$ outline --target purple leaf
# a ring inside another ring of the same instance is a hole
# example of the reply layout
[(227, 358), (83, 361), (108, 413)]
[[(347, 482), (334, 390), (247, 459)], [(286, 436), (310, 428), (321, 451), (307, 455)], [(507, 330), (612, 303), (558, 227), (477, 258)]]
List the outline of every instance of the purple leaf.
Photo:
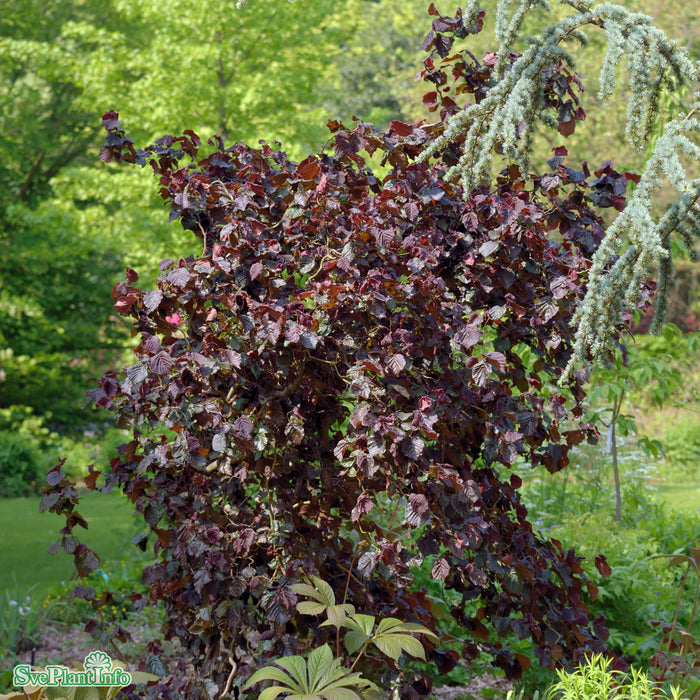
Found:
[(402, 354), (398, 353), (389, 356), (386, 361), (386, 367), (392, 374), (397, 375), (406, 367), (406, 359)]
[(166, 351), (161, 351), (150, 359), (149, 363), (152, 370), (159, 375), (165, 375), (170, 373), (173, 363), (172, 357)]
[(431, 577), (437, 580), (444, 582), (449, 574), (450, 568), (449, 564), (445, 559), (441, 557), (435, 561), (431, 571)]
[(144, 293), (143, 298), (143, 302), (147, 312), (150, 313), (158, 307), (163, 298), (163, 294), (161, 290), (157, 289), (158, 290), (151, 290)]

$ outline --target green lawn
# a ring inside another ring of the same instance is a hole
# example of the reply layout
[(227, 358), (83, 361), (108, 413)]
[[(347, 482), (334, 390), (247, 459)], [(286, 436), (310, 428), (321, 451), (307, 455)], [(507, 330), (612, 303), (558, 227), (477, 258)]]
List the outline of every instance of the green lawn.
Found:
[[(48, 512), (39, 513), (40, 497), (0, 500), (0, 593), (6, 590), (21, 593), (36, 585), (35, 592), (40, 594), (56, 584), (69, 579), (73, 571), (73, 557), (61, 551), (55, 555), (49, 555), (46, 549), (60, 537), (59, 531), (64, 525), (64, 518)], [(103, 562), (122, 559), (125, 551), (134, 547), (129, 542), (139, 530), (130, 502), (121, 494), (107, 494), (88, 492), (77, 508), (88, 522), (89, 529), (76, 528), (74, 532), (82, 542), (94, 549)]]
[(656, 486), (659, 500), (664, 500), (675, 509), (680, 511), (698, 513), (700, 510), (700, 484), (692, 483), (664, 482)]

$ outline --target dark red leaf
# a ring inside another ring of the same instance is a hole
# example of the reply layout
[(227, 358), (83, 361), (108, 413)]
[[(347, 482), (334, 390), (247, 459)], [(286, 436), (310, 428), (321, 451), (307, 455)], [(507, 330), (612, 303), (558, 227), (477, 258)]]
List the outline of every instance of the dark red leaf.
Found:
[(63, 481), (64, 477), (58, 466), (52, 469), (48, 472), (46, 481), (49, 486), (55, 486), (59, 484)]
[(251, 280), (256, 279), (262, 272), (264, 268), (260, 262), (256, 262), (250, 267), (249, 274)]
[(450, 568), (449, 563), (445, 559), (441, 557), (435, 561), (431, 571), (431, 577), (437, 580), (444, 582), (449, 574)]
[(174, 285), (183, 289), (187, 286), (187, 284), (191, 279), (191, 275), (187, 269), (181, 267), (173, 270), (166, 275), (166, 279)]
[(351, 514), (351, 520), (355, 522), (364, 514), (366, 514), (370, 512), (374, 504), (372, 497), (364, 491), (358, 498)]
[(386, 367), (388, 371), (395, 375), (400, 374), (402, 370), (406, 367), (406, 361), (404, 356), (400, 353), (396, 353), (388, 357), (386, 361)]
[(102, 121), (103, 125), (106, 130), (111, 130), (116, 129), (122, 125), (122, 123), (118, 118), (118, 113), (113, 110), (108, 110), (103, 114)]
[(605, 555), (600, 554), (595, 557), (595, 565), (601, 575), (604, 579), (608, 578), (612, 573), (612, 569), (607, 562)]
[(491, 373), (491, 365), (485, 360), (479, 360), (472, 368), (472, 376), (476, 384), (481, 387), (485, 386), (487, 380)]
[(156, 374), (161, 375), (169, 374), (172, 368), (173, 364), (172, 358), (168, 352), (161, 351), (150, 359), (149, 363), (151, 368)]
[(499, 249), (500, 245), (498, 241), (490, 240), (484, 243), (479, 249), (479, 253), (484, 257), (488, 257), (494, 253)]
[(557, 130), (558, 128), (559, 133), (566, 137), (567, 137), (574, 133), (575, 129), (575, 119), (571, 118), (565, 121), (559, 120)]
[(143, 296), (143, 300), (144, 306), (147, 312), (150, 313), (158, 307), (163, 298), (163, 294), (161, 290), (152, 290), (145, 292)]
[(117, 298), (114, 304), (115, 309), (121, 313), (124, 314), (128, 313), (132, 307), (134, 303), (138, 302), (138, 297), (134, 295), (129, 295)]
[(242, 441), (248, 442), (252, 440), (254, 425), (251, 419), (246, 416), (241, 416), (234, 421), (233, 426), (233, 435), (238, 439)]
[(246, 556), (249, 552), (255, 540), (255, 531), (249, 528), (247, 528), (238, 534), (232, 545), (235, 552), (242, 556)]
[(455, 340), (467, 349), (471, 348), (479, 342), (481, 338), (482, 332), (476, 324), (467, 324), (460, 328), (455, 335)]
[(504, 354), (499, 352), (489, 352), (484, 355), (484, 359), (500, 372), (505, 372), (506, 368), (506, 358)]
[(423, 102), (426, 107), (431, 111), (437, 108), (438, 104), (437, 97), (437, 91), (432, 91), (425, 94), (423, 98)]
[(297, 167), (297, 173), (302, 180), (314, 180), (320, 172), (320, 166), (314, 157), (311, 156), (300, 163)]

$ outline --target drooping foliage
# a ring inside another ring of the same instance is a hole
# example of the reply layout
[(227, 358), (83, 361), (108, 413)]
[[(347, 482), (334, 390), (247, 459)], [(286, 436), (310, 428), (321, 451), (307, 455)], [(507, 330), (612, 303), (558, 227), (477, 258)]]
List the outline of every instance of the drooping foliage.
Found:
[[(494, 63), (493, 80), (484, 96), (453, 112), (443, 133), (422, 152), (422, 160), (438, 154), (455, 137), (465, 138), (465, 148), (445, 176), (459, 178), (468, 196), (476, 185), (490, 180), (494, 159), (503, 154), (525, 171), (529, 170), (537, 126), (545, 125), (567, 135), (574, 133), (576, 121), (586, 118), (572, 87), (581, 83), (572, 72), (557, 85), (548, 85), (552, 71), (573, 70), (576, 62), (566, 46), (568, 42), (588, 43), (583, 29), (598, 28), (605, 30), (608, 45), (599, 80), (599, 98), (605, 102), (615, 90), (617, 68), (625, 56), (629, 87), (626, 136), (634, 149), (642, 153), (649, 144), (662, 95), (698, 83), (699, 70), (686, 51), (653, 25), (650, 17), (608, 2), (597, 4), (591, 0), (560, 0), (576, 10), (528, 41), (528, 47), (521, 55), (512, 49), (525, 16), (534, 8), (551, 9), (547, 0), (502, 0), (498, 5), (496, 24), (497, 52), (490, 57)], [(659, 287), (652, 330), (658, 332), (665, 317), (673, 270), (671, 251), (674, 232), (692, 255), (700, 232), (700, 178), (689, 178), (680, 156), (700, 162), (700, 147), (691, 139), (700, 133), (700, 120), (693, 118), (697, 102), (689, 112), (670, 122), (656, 142), (628, 207), (618, 215), (594, 261), (588, 291), (573, 320), (577, 327), (575, 350), (564, 376), (568, 379), (577, 363), (585, 361), (589, 352), (597, 359), (606, 361), (614, 351), (616, 331), (627, 306), (638, 303), (640, 284), (647, 276), (658, 276)], [(678, 193), (678, 199), (657, 222), (653, 212), (653, 196), (666, 179)], [(464, 13), (466, 23), (481, 24), (483, 15), (478, 0), (471, 0)], [(552, 102), (552, 90), (558, 99)]]
[[(623, 208), (630, 173), (617, 173), (609, 162), (594, 173), (566, 165), (566, 149), (557, 147), (547, 172), (532, 175), (511, 164), (493, 182), (468, 192), (446, 175), (470, 146), (463, 133), (450, 133), (433, 163), (418, 156), (445, 134), (459, 94), (485, 100), (500, 62), (490, 53), (480, 61), (466, 51), (450, 55), (453, 41), (480, 31), (482, 15), (443, 17), (433, 8), (424, 78), (433, 85), (425, 101), (440, 114), (436, 124), (392, 122), (384, 132), (360, 121), (352, 129), (332, 121), (329, 151), (293, 163), (281, 150), (215, 141), (202, 158), (199, 138), (190, 131), (137, 151), (113, 111), (103, 115), (107, 135), (101, 159), (152, 165), (173, 217), (203, 241), (200, 257), (163, 261), (156, 289), (140, 289), (133, 269), (113, 288), (114, 309), (130, 319), (139, 341), (134, 364), (104, 375), (88, 396), (133, 432), (104, 476), (107, 488), (121, 488), (151, 527), (157, 561), (143, 572), (151, 601), (163, 600), (167, 611), (166, 634), (178, 636), (191, 651), (199, 680), (183, 676), (149, 690), (160, 697), (177, 690), (190, 699), (223, 689), (235, 665), (234, 685), (239, 685), (270, 657), (297, 652), (306, 639), (325, 643), (328, 631), (295, 614), (296, 596), (290, 586), (309, 574), (322, 578), (361, 613), (419, 622), (440, 634), (439, 609), (413, 582), (412, 567), (425, 566), (462, 600), (448, 612), (470, 637), (461, 654), (468, 661), (484, 649), (510, 677), (518, 677), (530, 660), (509, 650), (508, 638), (532, 638), (541, 664), (575, 661), (591, 650), (605, 650), (602, 620), (589, 621), (584, 597), (597, 595), (576, 554), (534, 532), (518, 494), (520, 478), (511, 470), (519, 461), (557, 471), (567, 466), (570, 447), (598, 436), (595, 427), (583, 421), (585, 371), (574, 372), (564, 388), (554, 389), (573, 353), (573, 315), (585, 293), (590, 263), (606, 232), (598, 208)], [(60, 546), (75, 556), (79, 574), (96, 567), (96, 556), (75, 539), (77, 493), (58, 465), (50, 474), (43, 506), (68, 515)], [(559, 61), (547, 67), (541, 87), (564, 135), (571, 120), (584, 118), (572, 104), (577, 77)], [(445, 671), (459, 660), (424, 641)], [(645, 302), (654, 286), (640, 281), (639, 298)], [(82, 586), (77, 594), (90, 600), (95, 592)], [(86, 482), (96, 489), (97, 471)]]

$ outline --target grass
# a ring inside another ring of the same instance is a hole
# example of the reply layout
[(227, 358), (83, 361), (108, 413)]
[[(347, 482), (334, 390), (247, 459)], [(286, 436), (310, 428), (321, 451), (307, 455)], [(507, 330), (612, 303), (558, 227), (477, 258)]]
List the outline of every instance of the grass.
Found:
[(700, 486), (689, 479), (686, 483), (668, 482), (664, 482), (657, 485), (656, 490), (659, 500), (664, 500), (674, 509), (682, 512), (693, 513), (697, 514), (700, 510)]
[[(0, 555), (3, 565), (0, 569), (0, 593), (7, 591), (24, 591), (34, 586), (34, 593), (39, 595), (62, 581), (67, 581), (73, 573), (73, 558), (63, 551), (51, 556), (47, 551), (49, 546), (60, 538), (60, 531), (64, 524), (64, 518), (48, 512), (39, 513), (40, 497), (5, 499), (0, 500)], [(133, 514), (133, 507), (123, 495), (114, 493), (108, 494), (87, 492), (78, 509), (88, 523), (89, 529), (76, 528), (74, 532), (82, 542), (96, 551), (102, 562), (122, 559), (126, 549), (133, 546), (129, 542), (139, 530)]]

